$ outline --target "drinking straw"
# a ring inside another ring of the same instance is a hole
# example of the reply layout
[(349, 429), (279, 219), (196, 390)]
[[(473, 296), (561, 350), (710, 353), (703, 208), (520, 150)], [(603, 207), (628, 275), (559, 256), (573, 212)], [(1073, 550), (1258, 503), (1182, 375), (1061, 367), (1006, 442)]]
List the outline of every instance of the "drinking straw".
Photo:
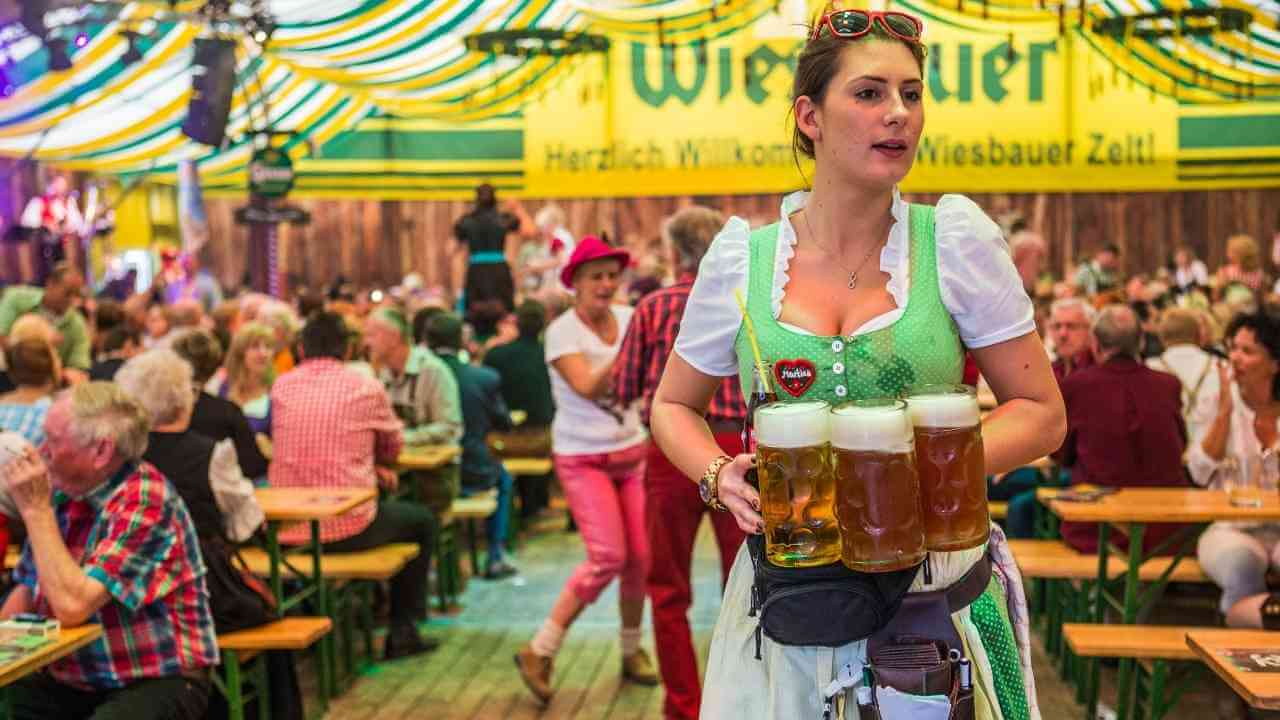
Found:
[(773, 394), (768, 375), (764, 369), (764, 365), (751, 318), (748, 313), (743, 299), (740, 290), (734, 289), (734, 295), (741, 313), (752, 350), (756, 367), (765, 393)]

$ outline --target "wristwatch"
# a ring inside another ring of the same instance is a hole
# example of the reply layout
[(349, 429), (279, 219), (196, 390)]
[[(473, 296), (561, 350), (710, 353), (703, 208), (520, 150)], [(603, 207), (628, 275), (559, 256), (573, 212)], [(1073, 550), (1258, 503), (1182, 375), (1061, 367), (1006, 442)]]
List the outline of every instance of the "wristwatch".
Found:
[(714, 510), (727, 511), (728, 509), (720, 500), (718, 496), (718, 474), (724, 466), (733, 460), (729, 456), (721, 455), (713, 460), (707, 468), (698, 483), (700, 496), (703, 502)]

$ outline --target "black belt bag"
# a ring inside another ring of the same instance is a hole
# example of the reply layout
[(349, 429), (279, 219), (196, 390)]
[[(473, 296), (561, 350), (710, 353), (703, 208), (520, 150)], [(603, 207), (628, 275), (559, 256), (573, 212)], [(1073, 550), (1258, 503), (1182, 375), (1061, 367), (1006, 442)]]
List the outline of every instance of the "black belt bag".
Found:
[(761, 633), (781, 645), (837, 647), (869, 637), (886, 626), (898, 610), (919, 569), (919, 565), (908, 569), (884, 573), (863, 573), (850, 570), (840, 563), (806, 568), (789, 568), (775, 566), (767, 560), (763, 536), (753, 535), (746, 539), (754, 571), (750, 616), (759, 618), (756, 633), (756, 659), (760, 659)]

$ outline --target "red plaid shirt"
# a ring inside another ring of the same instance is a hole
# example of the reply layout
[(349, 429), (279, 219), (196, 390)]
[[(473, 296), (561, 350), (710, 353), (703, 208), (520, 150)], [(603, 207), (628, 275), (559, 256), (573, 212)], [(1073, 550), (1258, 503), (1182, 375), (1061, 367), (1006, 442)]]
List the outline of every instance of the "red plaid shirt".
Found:
[[(200, 555), (193, 524), (183, 499), (154, 466), (146, 463), (125, 466), (114, 477), (78, 501), (57, 492), (54, 499), (57, 522), (71, 557), (78, 558), (85, 573), (105, 586), (112, 597), (89, 621), (103, 626), (103, 637), (48, 667), (48, 671), (58, 681), (81, 689), (102, 690), (119, 688), (141, 679), (173, 677), (188, 669), (216, 666), (219, 660), (214, 626), (208, 600), (205, 566)], [(40, 592), (31, 544), (27, 543), (13, 578), (16, 583), (28, 586), (33, 594), (35, 612), (52, 617), (48, 599)]]
[[(393, 465), (402, 447), (400, 420), (396, 418), (386, 391), (378, 381), (347, 368), (337, 360), (324, 358), (306, 361), (274, 382), (271, 395), (274, 456), (269, 469), (270, 484), (275, 487), (332, 488), (377, 488), (375, 463)], [(334, 542), (359, 534), (371, 524), (376, 513), (376, 501), (371, 501), (342, 516), (320, 522), (322, 542)], [(304, 522), (281, 531), (281, 542), (301, 545), (311, 538)]]
[[(613, 368), (612, 381), (615, 395), (619, 404), (625, 406), (636, 400), (643, 401), (640, 409), (642, 421), (648, 426), (651, 402), (680, 329), (680, 324), (695, 276), (689, 273), (680, 277), (674, 285), (649, 293), (637, 305)], [(707, 420), (740, 423), (745, 418), (747, 410), (738, 377), (724, 378), (709, 404)]]

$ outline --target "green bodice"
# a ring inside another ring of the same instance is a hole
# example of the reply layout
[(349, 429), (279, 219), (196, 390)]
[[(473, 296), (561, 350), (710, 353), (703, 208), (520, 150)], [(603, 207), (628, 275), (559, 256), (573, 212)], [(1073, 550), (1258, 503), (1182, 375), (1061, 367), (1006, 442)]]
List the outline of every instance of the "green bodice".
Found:
[[(875, 331), (847, 337), (806, 335), (786, 328), (774, 318), (771, 306), (779, 230), (778, 222), (751, 232), (747, 306), (770, 378), (780, 401), (824, 400), (834, 405), (854, 399), (903, 396), (910, 387), (927, 384), (955, 384), (961, 382), (964, 352), (956, 326), (942, 300), (938, 279), (933, 206), (911, 204), (909, 215), (909, 289), (906, 310), (893, 324)], [(744, 322), (735, 339), (740, 375), (745, 391), (752, 387), (753, 354)]]

